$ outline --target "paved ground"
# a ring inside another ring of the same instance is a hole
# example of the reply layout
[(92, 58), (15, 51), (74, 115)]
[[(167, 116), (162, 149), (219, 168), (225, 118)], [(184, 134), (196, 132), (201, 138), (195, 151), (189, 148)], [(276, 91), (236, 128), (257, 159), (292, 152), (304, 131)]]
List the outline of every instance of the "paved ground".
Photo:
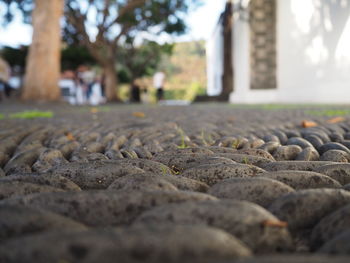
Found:
[[(180, 107), (173, 106), (111, 105), (100, 107), (72, 107), (61, 105), (0, 104), (0, 232), (0, 262), (282, 262), (350, 262), (350, 106), (247, 106), (208, 104)], [(50, 118), (30, 118), (42, 115)], [(22, 113), (27, 110), (37, 110), (36, 112)]]

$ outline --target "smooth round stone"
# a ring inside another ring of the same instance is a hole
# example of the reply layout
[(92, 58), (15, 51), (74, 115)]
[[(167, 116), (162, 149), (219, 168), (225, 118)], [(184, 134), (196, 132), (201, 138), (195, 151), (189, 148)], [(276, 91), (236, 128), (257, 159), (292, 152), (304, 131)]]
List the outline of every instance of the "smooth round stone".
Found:
[(88, 229), (84, 225), (73, 220), (69, 218), (50, 212), (38, 209), (17, 205), (0, 205), (0, 226), (1, 224), (0, 233), (0, 243), (10, 238), (20, 237), (21, 236), (40, 232), (51, 231), (60, 231), (65, 229), (69, 229), (73, 231), (84, 230)]
[(335, 162), (323, 161), (280, 161), (278, 162), (273, 162), (266, 165), (262, 167), (264, 169), (268, 171), (293, 170), (306, 171), (314, 171), (319, 168), (325, 165), (336, 164)]
[(227, 179), (220, 182), (214, 185), (209, 189), (208, 193), (219, 198), (231, 199), (249, 201), (265, 207), (269, 206), (273, 201), (282, 195), (287, 193), (294, 192), (294, 189), (289, 186), (278, 181), (267, 178), (260, 177), (262, 178), (239, 178)]
[(314, 226), (319, 220), (350, 202), (350, 193), (346, 191), (338, 189), (309, 189), (307, 190), (302, 190), (287, 194), (275, 200), (271, 205), (268, 210), (281, 220), (288, 222), (288, 228), (291, 230), (301, 229)]
[(346, 184), (348, 185), (344, 185), (343, 188), (344, 190), (349, 191), (350, 191), (350, 184)]
[(8, 175), (16, 173), (25, 172), (23, 173), (30, 172), (31, 172), (31, 166), (33, 165), (40, 155), (45, 149), (46, 148), (40, 147), (19, 153), (12, 157), (5, 166), (4, 169), (5, 173)]
[(56, 188), (50, 186), (44, 185), (39, 185), (31, 183), (26, 182), (12, 181), (0, 181), (0, 200), (16, 196), (29, 195), (35, 193), (56, 192), (64, 191), (62, 189)]
[(161, 177), (165, 177), (166, 176), (148, 175), (138, 174), (140, 175), (131, 175), (122, 177), (115, 180), (108, 188), (108, 190), (121, 190), (119, 189), (128, 190), (156, 190), (177, 191), (177, 187), (172, 184)]
[(313, 249), (317, 249), (318, 248), (338, 235), (346, 231), (346, 230), (350, 230), (350, 205), (346, 205), (348, 206), (343, 207), (336, 211), (323, 218), (313, 229), (311, 236), (311, 241)]
[(165, 151), (158, 153), (154, 155), (154, 158), (157, 158), (162, 156), (187, 154), (201, 154), (212, 155), (215, 153), (209, 149), (211, 148), (199, 147), (195, 147), (193, 148), (175, 149), (173, 150)]
[(144, 171), (137, 167), (127, 163), (98, 162), (94, 162), (92, 163), (70, 163), (56, 167), (47, 172), (49, 173), (47, 174), (64, 176), (75, 183), (82, 189), (106, 189), (116, 178), (131, 174), (143, 173)]
[(251, 149), (252, 148), (257, 148), (264, 144), (265, 142), (263, 140), (259, 139), (250, 139), (249, 141)]
[(37, 161), (33, 164), (32, 169), (35, 172), (43, 172), (48, 170), (54, 166), (64, 164), (69, 162), (63, 157), (62, 153), (58, 150), (51, 149), (47, 149), (41, 153)]
[(251, 251), (241, 242), (231, 235), (218, 229), (204, 226), (164, 225), (142, 225), (121, 229), (98, 229), (87, 231), (71, 233), (67, 231), (48, 233), (16, 239), (0, 245), (0, 258), (5, 262), (11, 263), (34, 262), (40, 263), (55, 262), (61, 262), (63, 257), (68, 262), (82, 262), (91, 263), (96, 262), (107, 263), (122, 262), (134, 263), (139, 262), (145, 262), (160, 263), (167, 262), (171, 263), (184, 262), (202, 262), (208, 260), (221, 260), (242, 258), (251, 256)]
[(301, 133), (299, 131), (295, 130), (286, 130), (285, 133), (288, 138), (297, 137), (301, 137)]
[(71, 154), (75, 151), (80, 147), (81, 147), (80, 143), (76, 141), (71, 141), (71, 142), (57, 146), (57, 148), (68, 161), (71, 157)]
[(342, 134), (338, 133), (331, 133), (329, 136), (330, 140), (333, 142), (340, 142), (344, 140), (344, 138)]
[(127, 190), (111, 191), (100, 191), (95, 191), (68, 192), (54, 193), (47, 193), (35, 194), (6, 199), (0, 202), (0, 204), (14, 204), (30, 206), (51, 211), (73, 219), (83, 223), (89, 226), (95, 226), (122, 225), (129, 224), (139, 216), (143, 212), (156, 206), (171, 203), (178, 203), (188, 201), (217, 200), (215, 197), (201, 193), (197, 193), (186, 191), (133, 191)]
[(3, 177), (5, 178), (0, 178), (0, 185), (2, 181), (3, 182), (13, 181), (30, 183), (38, 185), (49, 186), (56, 188), (57, 188), (68, 191), (79, 191), (81, 190), (79, 186), (74, 183), (70, 180), (62, 176), (56, 175), (53, 176), (48, 174), (24, 174), (22, 175), (14, 175)]
[(307, 171), (297, 171), (287, 170), (285, 171), (268, 172), (258, 175), (260, 176), (276, 180), (288, 185), (296, 190), (306, 189), (321, 188), (341, 188), (341, 184), (337, 181), (323, 174)]
[(313, 145), (311, 143), (304, 139), (300, 137), (292, 137), (291, 139), (290, 137), (286, 143), (286, 145), (295, 145), (299, 146), (303, 149), (307, 148), (308, 147), (314, 148), (313, 147)]
[(223, 153), (221, 154), (217, 154), (221, 157), (225, 157), (223, 158), (229, 159), (235, 162), (245, 164), (257, 166), (259, 167), (269, 163), (273, 161), (272, 160), (257, 156), (250, 155), (244, 154), (237, 154), (227, 153)]
[(270, 141), (281, 143), (278, 136), (271, 134), (267, 135), (265, 135), (262, 139), (266, 142), (272, 142)]
[(340, 164), (331, 164), (319, 167), (320, 168), (315, 169), (315, 172), (321, 173), (326, 175), (338, 181), (339, 183), (343, 185), (348, 184), (350, 183), (350, 164), (346, 163), (342, 163)]
[(340, 143), (349, 149), (350, 145), (350, 140), (342, 140)]
[(326, 152), (330, 150), (341, 150), (345, 152), (350, 153), (350, 150), (345, 146), (339, 143), (333, 142), (329, 143), (327, 143), (322, 145), (319, 149), (319, 153), (322, 155)]
[(306, 147), (308, 148), (304, 148), (302, 152), (301, 152), (297, 155), (296, 160), (303, 161), (318, 161), (320, 157), (318, 152), (316, 151), (314, 147)]
[(337, 162), (348, 163), (350, 158), (350, 154), (344, 151), (340, 150), (330, 150), (324, 153), (323, 153), (320, 159), (322, 161), (330, 161)]
[(144, 213), (137, 219), (136, 223), (140, 222), (152, 224), (166, 223), (170, 223), (192, 225), (197, 225), (204, 224), (219, 228), (235, 236), (242, 241), (255, 252), (263, 252), (286, 251), (290, 250), (292, 246), (290, 235), (285, 226), (273, 215), (263, 208), (250, 202), (231, 200), (221, 200), (219, 201), (187, 202), (180, 204), (175, 204), (157, 207)]
[(275, 151), (273, 154), (273, 157), (278, 161), (289, 160), (293, 160), (302, 152), (302, 148), (300, 146), (294, 145), (290, 145), (286, 146), (279, 146)]
[(264, 170), (260, 168), (251, 165), (241, 164), (229, 164), (223, 165), (219, 164), (209, 165), (203, 165), (188, 169), (184, 171), (181, 175), (185, 177), (203, 182), (210, 186), (224, 179), (234, 178), (239, 177), (250, 177), (255, 176), (260, 173), (264, 172)]
[(317, 135), (306, 135), (304, 139), (311, 143), (313, 145), (315, 149), (319, 149), (324, 143)]
[(318, 253), (336, 255), (350, 255), (350, 231), (348, 228), (348, 230), (340, 234), (331, 240), (326, 243), (317, 251)]
[(277, 136), (279, 139), (280, 143), (284, 145), (284, 143), (285, 145), (288, 139), (287, 135), (283, 132), (281, 131), (274, 131), (273, 134)]
[(211, 146), (209, 147), (208, 148), (208, 149), (215, 153), (236, 153), (237, 151), (238, 150), (233, 148), (227, 147)]
[(112, 183), (109, 187), (110, 190), (114, 189), (126, 189), (124, 188), (133, 189), (141, 189), (142, 186), (148, 187), (147, 189), (165, 188), (163, 187), (169, 188), (169, 190), (178, 190), (176, 189), (182, 190), (202, 192), (207, 192), (209, 186), (199, 181), (194, 180), (184, 177), (180, 176), (164, 175), (159, 175), (148, 173), (144, 173), (146, 174), (129, 175), (119, 178)]
[(274, 157), (268, 152), (264, 150), (260, 149), (241, 149), (237, 151), (237, 154), (244, 154), (253, 156), (260, 157), (271, 160), (271, 161), (275, 161)]
[(346, 132), (343, 136), (345, 140), (350, 140), (350, 132)]
[(85, 147), (86, 147), (86, 151), (90, 152), (91, 153), (103, 153), (105, 148), (106, 147), (102, 144), (98, 142), (90, 142), (92, 143), (88, 143)]
[(281, 144), (277, 142), (269, 142), (267, 143), (266, 143), (262, 145), (257, 149), (259, 149), (263, 150), (271, 154), (273, 154), (276, 150), (277, 148), (281, 146)]
[(10, 156), (2, 152), (0, 152), (0, 170), (1, 168), (1, 167), (5, 166), (5, 165), (8, 161), (10, 158), (8, 157)]
[(200, 165), (201, 163), (209, 158), (214, 156), (213, 154), (207, 155), (209, 154), (196, 153), (192, 153), (194, 154), (183, 154), (167, 155), (163, 155), (156, 157), (152, 158), (153, 161), (161, 163), (169, 167), (174, 171), (177, 172), (181, 172), (185, 170), (194, 166)]
[[(211, 156), (207, 157), (199, 158), (194, 162), (190, 161), (181, 164), (182, 169), (184, 170), (198, 166), (203, 165), (222, 164), (222, 165), (229, 164), (235, 164), (236, 162), (230, 158), (225, 157), (226, 154), (216, 154), (215, 156)], [(230, 153), (227, 154), (230, 155)]]
[(140, 146), (138, 147), (133, 148), (133, 149), (137, 155), (139, 157), (137, 158), (146, 159), (151, 159), (153, 157), (152, 153), (143, 147)]

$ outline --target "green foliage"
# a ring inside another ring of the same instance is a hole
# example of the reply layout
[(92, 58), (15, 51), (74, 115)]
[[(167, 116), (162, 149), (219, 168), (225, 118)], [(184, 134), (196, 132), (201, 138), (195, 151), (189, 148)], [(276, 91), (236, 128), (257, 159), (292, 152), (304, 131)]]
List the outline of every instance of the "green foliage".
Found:
[(53, 112), (49, 111), (43, 111), (34, 110), (30, 111), (25, 111), (11, 114), (8, 116), (12, 119), (27, 119), (44, 118), (51, 118), (54, 116)]
[(184, 131), (180, 128), (178, 128), (178, 131), (180, 135), (180, 138), (181, 142), (179, 146), (178, 147), (179, 149), (183, 149), (188, 148), (188, 147), (185, 141), (185, 135)]
[(125, 71), (130, 82), (135, 79), (145, 76), (150, 76), (154, 74), (162, 57), (164, 54), (169, 55), (173, 49), (173, 45), (169, 44), (160, 45), (157, 42), (145, 40), (142, 44), (137, 46), (133, 43), (132, 39), (128, 39), (130, 41), (120, 48), (117, 58), (118, 62), (122, 64), (121, 68)]
[(85, 47), (74, 45), (70, 46), (68, 46), (62, 50), (61, 57), (61, 66), (62, 70), (75, 70), (79, 65), (86, 64), (96, 64), (96, 60), (92, 57), (88, 50)]
[(5, 117), (5, 115), (0, 113), (0, 120), (4, 119)]
[(11, 67), (18, 66), (19, 66), (23, 69), (25, 68), (26, 60), (25, 62), (28, 52), (28, 48), (27, 46), (23, 46), (19, 48), (14, 48), (5, 46), (5, 47), (2, 48), (0, 52), (1, 57), (2, 57), (8, 62)]

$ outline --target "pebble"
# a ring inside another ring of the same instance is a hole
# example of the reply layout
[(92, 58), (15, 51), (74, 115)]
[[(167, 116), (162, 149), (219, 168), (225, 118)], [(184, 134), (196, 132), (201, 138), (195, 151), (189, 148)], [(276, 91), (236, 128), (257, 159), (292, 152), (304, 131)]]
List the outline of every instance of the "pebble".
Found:
[(68, 262), (82, 262), (91, 263), (96, 262), (107, 263), (111, 263), (118, 259), (118, 262), (126, 262), (130, 263), (143, 262), (163, 263), (164, 262), (174, 263), (181, 262), (202, 262), (205, 260), (219, 260), (243, 258), (251, 256), (251, 251), (241, 242), (234, 237), (218, 229), (202, 226), (162, 225), (147, 225), (143, 226), (136, 226), (123, 229), (99, 229), (72, 233), (68, 231), (48, 233), (15, 239), (4, 244), (0, 245), (0, 259), (4, 262), (12, 263), (31, 262), (43, 263), (50, 262), (61, 262), (63, 257)]
[[(302, 161), (316, 161), (320, 160), (320, 157), (318, 152), (312, 147), (307, 147), (303, 149), (303, 151), (298, 154), (295, 160)], [(330, 159), (329, 161), (331, 161)]]
[(334, 142), (330, 142), (330, 143), (323, 144), (319, 149), (319, 153), (322, 155), (326, 152), (330, 150), (339, 150), (343, 151), (347, 153), (350, 153), (350, 150), (345, 146), (339, 143)]
[(252, 202), (264, 207), (268, 207), (274, 200), (283, 195), (294, 191), (294, 189), (287, 185), (281, 182), (267, 178), (260, 177), (262, 178), (239, 178), (227, 179), (220, 182), (214, 185), (209, 189), (208, 193), (219, 198), (239, 200), (243, 200)]
[(341, 184), (343, 185), (350, 184), (350, 164), (346, 163), (334, 163), (336, 164), (332, 164), (321, 166), (314, 170), (316, 172), (324, 174), (336, 180)]
[(211, 186), (224, 179), (239, 177), (250, 177), (255, 176), (260, 173), (264, 172), (264, 170), (255, 166), (243, 164), (237, 164), (229, 164), (223, 165), (219, 164), (205, 165), (198, 166), (185, 170), (181, 175), (185, 177), (203, 182)]
[(291, 170), (310, 171), (313, 171), (325, 165), (336, 164), (335, 162), (323, 161), (280, 161), (278, 162), (273, 162), (263, 166), (262, 168), (268, 171)]
[(10, 198), (3, 200), (0, 204), (13, 204), (24, 205), (46, 210), (66, 216), (89, 226), (96, 226), (125, 225), (129, 224), (134, 220), (143, 212), (156, 206), (169, 203), (176, 203), (188, 201), (216, 200), (216, 198), (206, 194), (183, 191), (133, 191), (127, 190), (111, 191), (113, 190), (105, 191), (90, 191), (35, 194), (24, 196), (19, 196), (15, 198)]
[(320, 159), (322, 161), (328, 161), (337, 162), (348, 163), (350, 159), (350, 154), (344, 151), (340, 150), (329, 150), (322, 154), (322, 155)]
[(296, 145), (290, 145), (286, 146), (280, 146), (274, 151), (273, 156), (277, 161), (286, 160), (293, 160), (297, 158), (298, 154), (300, 154), (301, 153), (303, 149), (300, 146)]
[(350, 202), (350, 193), (346, 191), (337, 189), (309, 189), (307, 190), (302, 190), (287, 194), (275, 200), (271, 205), (268, 210), (281, 220), (288, 222), (288, 228), (292, 231), (296, 229), (301, 229), (309, 227), (312, 227), (320, 220), (337, 209), (342, 207)]
[(306, 189), (321, 188), (341, 188), (341, 184), (337, 181), (323, 174), (314, 172), (306, 171), (295, 171), (289, 170), (285, 171), (281, 171), (269, 172), (263, 173), (258, 176), (260, 176), (276, 180), (288, 185), (296, 190)]
[(144, 213), (137, 219), (136, 223), (140, 222), (149, 224), (160, 223), (171, 223), (191, 225), (199, 225), (204, 224), (225, 230), (244, 242), (249, 248), (256, 252), (290, 251), (292, 247), (291, 237), (286, 227), (278, 226), (279, 220), (263, 208), (250, 202), (231, 200), (222, 200), (218, 201), (187, 202), (180, 204), (174, 204), (155, 208)]

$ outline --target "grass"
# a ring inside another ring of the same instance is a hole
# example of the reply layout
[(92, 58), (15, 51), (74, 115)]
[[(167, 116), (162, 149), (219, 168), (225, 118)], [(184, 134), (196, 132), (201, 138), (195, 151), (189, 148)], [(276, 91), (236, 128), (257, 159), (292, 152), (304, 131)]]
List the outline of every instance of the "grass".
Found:
[(30, 111), (26, 111), (15, 113), (10, 114), (9, 117), (9, 118), (14, 119), (27, 119), (44, 118), (51, 118), (54, 116), (53, 112), (49, 111), (41, 111), (34, 110)]
[(335, 110), (329, 109), (331, 110), (310, 110), (305, 112), (308, 114), (314, 116), (325, 116), (330, 117), (341, 116), (350, 115), (350, 110)]
[(5, 115), (4, 114), (0, 114), (0, 120), (4, 119), (5, 117)]
[(178, 131), (180, 135), (181, 142), (179, 146), (177, 147), (180, 149), (184, 149), (189, 147), (187, 146), (185, 140), (185, 136), (184, 131), (180, 128), (178, 128)]

